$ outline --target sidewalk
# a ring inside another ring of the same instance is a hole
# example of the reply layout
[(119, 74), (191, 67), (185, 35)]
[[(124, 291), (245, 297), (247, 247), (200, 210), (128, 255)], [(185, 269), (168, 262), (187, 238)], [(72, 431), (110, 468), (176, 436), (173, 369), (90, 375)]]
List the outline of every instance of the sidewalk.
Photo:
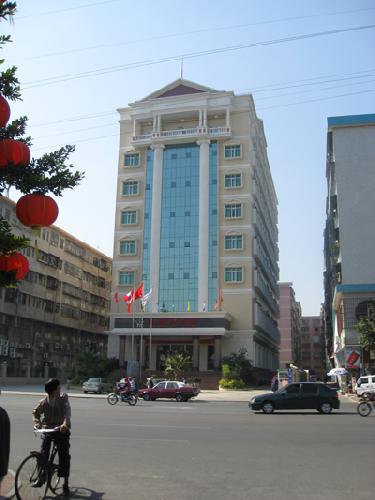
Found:
[[(264, 393), (269, 391), (262, 389), (250, 389), (248, 390), (223, 391), (221, 390), (202, 390), (195, 400), (199, 401), (237, 402), (248, 402), (255, 395)], [(44, 394), (44, 390), (42, 386), (3, 386), (1, 389), (2, 394), (7, 395), (21, 395), (42, 397)], [(62, 385), (62, 392), (67, 392), (70, 398), (93, 398), (104, 399), (108, 396), (105, 394), (85, 394), (78, 390), (68, 390)]]

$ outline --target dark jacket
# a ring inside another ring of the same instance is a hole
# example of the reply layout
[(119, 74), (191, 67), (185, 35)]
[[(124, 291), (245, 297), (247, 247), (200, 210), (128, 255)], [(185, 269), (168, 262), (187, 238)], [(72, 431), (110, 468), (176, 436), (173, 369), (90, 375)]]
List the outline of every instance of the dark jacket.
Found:
[(47, 396), (39, 402), (39, 404), (33, 409), (33, 417), (34, 425), (52, 428), (60, 426), (64, 423), (70, 428), (71, 409), (67, 394), (62, 394), (57, 398), (53, 399), (49, 396)]
[(3, 477), (7, 475), (8, 469), (9, 458), (10, 450), (10, 421), (9, 417), (7, 413), (4, 409), (0, 407), (0, 482)]

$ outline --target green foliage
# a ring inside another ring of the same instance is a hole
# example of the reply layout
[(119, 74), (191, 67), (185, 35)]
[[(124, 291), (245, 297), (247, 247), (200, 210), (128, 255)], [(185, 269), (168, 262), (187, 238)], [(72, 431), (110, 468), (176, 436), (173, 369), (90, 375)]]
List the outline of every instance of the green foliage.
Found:
[[(73, 166), (66, 163), (70, 154), (74, 151), (74, 146), (67, 145), (54, 152), (46, 154), (37, 159), (33, 158), (28, 165), (19, 166), (9, 165), (0, 169), (0, 196), (12, 186), (23, 194), (44, 194), (51, 193), (56, 196), (61, 196), (63, 190), (73, 188), (79, 184), (85, 176), (82, 172), (72, 171)], [(0, 93), (9, 101), (21, 100), (20, 85), (16, 75), (16, 66), (0, 71)], [(27, 247), (27, 239), (13, 235), (9, 224), (0, 217), (0, 256)], [(5, 127), (0, 129), (0, 140), (7, 139), (14, 139), (23, 142), (29, 146), (31, 145), (31, 138), (25, 136), (27, 121), (27, 117), (23, 116), (8, 123)], [(0, 1), (0, 20), (7, 20), (11, 22), (16, 9), (16, 2)], [(12, 273), (1, 273), (0, 286), (15, 286), (16, 282)], [(0, 35), (0, 48), (12, 41), (9, 35)], [(0, 58), (0, 65), (4, 64), (5, 60)]]
[(172, 378), (177, 380), (181, 379), (188, 365), (191, 361), (191, 357), (183, 353), (177, 353), (169, 355), (166, 359), (165, 364), (165, 374), (167, 378)]
[(105, 377), (112, 371), (118, 368), (119, 364), (117, 359), (110, 359), (104, 358), (98, 353), (94, 352), (90, 350), (86, 350), (79, 355), (77, 362), (77, 370), (78, 376), (83, 377), (94, 377), (92, 376), (101, 377)]
[(223, 378), (228, 379), (233, 379), (242, 380), (249, 385), (253, 370), (251, 362), (247, 357), (247, 349), (241, 348), (238, 353), (233, 352), (229, 356), (223, 357), (222, 362), (222, 366)]
[(219, 381), (219, 387), (223, 389), (243, 389), (247, 386), (243, 380), (237, 379), (224, 378)]
[(0, 250), (2, 255), (10, 254), (15, 252), (21, 248), (28, 247), (29, 245), (29, 239), (23, 236), (21, 237), (15, 236), (11, 231), (11, 227), (9, 223), (4, 219), (0, 217)]
[(360, 333), (360, 344), (365, 350), (375, 349), (375, 319), (371, 318), (363, 317), (358, 321), (357, 328)]
[(46, 154), (38, 159), (32, 159), (30, 163), (27, 167), (21, 166), (10, 166), (0, 170), (0, 194), (4, 191), (9, 184), (13, 186), (24, 194), (36, 193), (44, 195), (48, 193), (52, 193), (56, 196), (61, 196), (63, 190), (72, 188), (78, 184), (83, 178), (85, 174), (78, 172), (71, 173), (72, 164), (68, 166), (64, 164), (70, 153), (74, 151), (74, 146), (67, 145), (54, 152)]

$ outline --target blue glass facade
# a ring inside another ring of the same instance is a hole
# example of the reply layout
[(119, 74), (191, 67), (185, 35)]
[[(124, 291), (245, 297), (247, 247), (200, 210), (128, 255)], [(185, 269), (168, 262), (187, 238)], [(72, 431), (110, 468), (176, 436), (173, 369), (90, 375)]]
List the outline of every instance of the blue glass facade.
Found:
[(218, 226), (217, 203), (217, 143), (215, 142), (210, 144), (209, 163), (210, 175), (209, 180), (210, 184), (209, 193), (209, 259), (208, 274), (209, 294), (207, 310), (213, 310), (217, 297), (217, 276), (218, 254)]
[[(199, 242), (199, 147), (196, 143), (183, 145), (167, 146), (164, 151), (163, 160), (162, 208), (161, 219), (160, 252), (159, 298), (159, 309), (171, 312), (194, 311), (198, 311), (198, 264)], [(217, 144), (213, 142), (210, 146), (209, 161), (209, 261), (208, 265), (209, 293), (209, 299), (205, 310), (213, 310), (217, 294), (217, 260), (218, 256), (217, 225)], [(150, 247), (151, 225), (153, 159), (153, 150), (148, 150), (147, 155), (144, 229), (143, 268), (142, 278), (147, 292), (150, 287)]]
[(147, 150), (146, 171), (145, 199), (144, 212), (144, 224), (143, 249), (142, 282), (143, 280), (145, 293), (149, 292), (150, 286), (150, 254), (151, 232), (151, 223), (152, 201), (152, 192), (153, 170), (153, 159), (154, 153), (152, 149)]
[(161, 227), (160, 254), (159, 306), (169, 311), (187, 311), (189, 302), (191, 311), (197, 311), (198, 286), (199, 204), (199, 146), (195, 144), (185, 144), (180, 146), (166, 147), (164, 151), (163, 170), (162, 204)]

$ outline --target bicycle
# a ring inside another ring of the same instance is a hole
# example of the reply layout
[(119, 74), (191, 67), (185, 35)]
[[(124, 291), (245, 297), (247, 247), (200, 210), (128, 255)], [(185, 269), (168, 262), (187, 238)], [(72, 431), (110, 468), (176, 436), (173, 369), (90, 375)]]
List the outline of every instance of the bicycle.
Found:
[[(48, 459), (39, 451), (31, 451), (29, 455), (23, 460), (16, 471), (15, 480), (15, 492), (17, 500), (39, 500), (44, 498), (49, 490), (54, 494), (56, 494), (62, 478), (58, 476), (58, 469), (59, 467), (57, 443), (53, 440)], [(59, 428), (53, 429), (34, 429), (34, 434), (43, 434), (51, 432), (57, 432)]]

